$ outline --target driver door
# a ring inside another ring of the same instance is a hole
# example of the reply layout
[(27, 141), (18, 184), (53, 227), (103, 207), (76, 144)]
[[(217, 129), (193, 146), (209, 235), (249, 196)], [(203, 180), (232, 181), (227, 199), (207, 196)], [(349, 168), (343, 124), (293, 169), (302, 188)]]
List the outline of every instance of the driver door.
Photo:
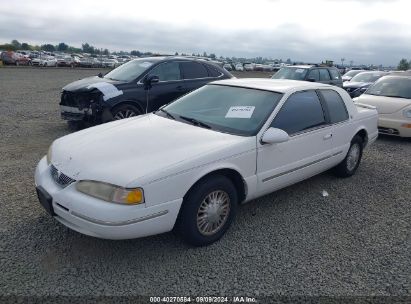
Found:
[(149, 100), (148, 109), (149, 112), (156, 110), (162, 106), (176, 99), (184, 94), (184, 81), (181, 74), (180, 67), (180, 63), (175, 61), (169, 61), (161, 64), (154, 68), (148, 75), (149, 76), (155, 75), (159, 77), (159, 82), (153, 84), (151, 89), (148, 92), (149, 95), (148, 100)]
[(269, 193), (281, 188), (297, 182), (314, 175), (329, 168), (332, 164), (331, 158), (332, 150), (332, 127), (326, 123), (326, 117), (321, 103), (315, 90), (309, 90), (295, 93), (290, 96), (284, 104), (272, 122), (270, 127), (279, 128), (289, 133), (290, 139), (286, 142), (275, 144), (268, 144), (258, 143), (257, 162), (258, 190), (259, 195)]

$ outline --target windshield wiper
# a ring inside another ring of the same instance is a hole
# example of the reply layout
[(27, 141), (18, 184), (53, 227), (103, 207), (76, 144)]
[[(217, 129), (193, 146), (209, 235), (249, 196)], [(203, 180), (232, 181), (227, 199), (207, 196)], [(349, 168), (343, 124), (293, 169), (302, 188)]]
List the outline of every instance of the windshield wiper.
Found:
[(194, 125), (202, 127), (209, 129), (212, 129), (210, 128), (212, 127), (207, 124), (193, 118), (182, 116), (180, 116), (180, 118), (192, 123)]
[(162, 108), (160, 108), (159, 111), (164, 112), (167, 116), (168, 117), (174, 120), (175, 120), (175, 117), (170, 113), (166, 110)]

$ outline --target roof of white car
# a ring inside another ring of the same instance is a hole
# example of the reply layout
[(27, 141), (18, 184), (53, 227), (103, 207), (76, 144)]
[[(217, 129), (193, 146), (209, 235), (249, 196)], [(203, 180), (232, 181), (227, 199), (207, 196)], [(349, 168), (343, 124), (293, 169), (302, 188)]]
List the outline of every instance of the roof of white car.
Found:
[(211, 82), (214, 84), (234, 86), (250, 88), (270, 91), (282, 93), (285, 93), (289, 91), (313, 89), (324, 87), (330, 87), (329, 85), (320, 83), (293, 80), (279, 79), (250, 78), (244, 78), (240, 79), (232, 78), (234, 79), (229, 79)]

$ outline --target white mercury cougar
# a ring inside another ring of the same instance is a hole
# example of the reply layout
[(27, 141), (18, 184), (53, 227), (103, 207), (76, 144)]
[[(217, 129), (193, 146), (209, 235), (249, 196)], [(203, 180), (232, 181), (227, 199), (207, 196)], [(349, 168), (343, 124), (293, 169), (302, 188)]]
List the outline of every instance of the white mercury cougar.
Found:
[(263, 79), (232, 79), (214, 82), (184, 96), (154, 113), (101, 125), (62, 137), (53, 142), (47, 155), (37, 164), (35, 180), (39, 200), (48, 213), (64, 225), (83, 234), (106, 239), (130, 239), (166, 232), (176, 228), (188, 243), (199, 246), (209, 244), (221, 238), (233, 221), (238, 205), (295, 183), (332, 168), (339, 176), (346, 177), (353, 175), (359, 166), (363, 149), (377, 138), (377, 112), (374, 107), (354, 103), (344, 90), (333, 86), (299, 81)]

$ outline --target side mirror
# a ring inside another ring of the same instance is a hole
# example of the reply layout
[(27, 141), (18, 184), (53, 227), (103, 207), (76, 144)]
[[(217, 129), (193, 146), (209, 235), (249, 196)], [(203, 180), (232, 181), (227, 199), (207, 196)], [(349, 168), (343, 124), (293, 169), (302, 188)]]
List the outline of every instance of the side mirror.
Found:
[(316, 82), (315, 78), (308, 78), (307, 81), (312, 82)]
[(99, 78), (103, 78), (103, 74), (101, 72), (97, 75)]
[(289, 135), (285, 131), (276, 128), (270, 127), (270, 128), (266, 130), (261, 138), (261, 143), (264, 144), (273, 144), (285, 142), (289, 140)]
[(144, 82), (144, 86), (145, 90), (148, 90), (152, 88), (152, 84), (154, 83), (158, 83), (159, 81), (159, 77), (156, 75), (150, 75), (145, 78), (143, 82)]

